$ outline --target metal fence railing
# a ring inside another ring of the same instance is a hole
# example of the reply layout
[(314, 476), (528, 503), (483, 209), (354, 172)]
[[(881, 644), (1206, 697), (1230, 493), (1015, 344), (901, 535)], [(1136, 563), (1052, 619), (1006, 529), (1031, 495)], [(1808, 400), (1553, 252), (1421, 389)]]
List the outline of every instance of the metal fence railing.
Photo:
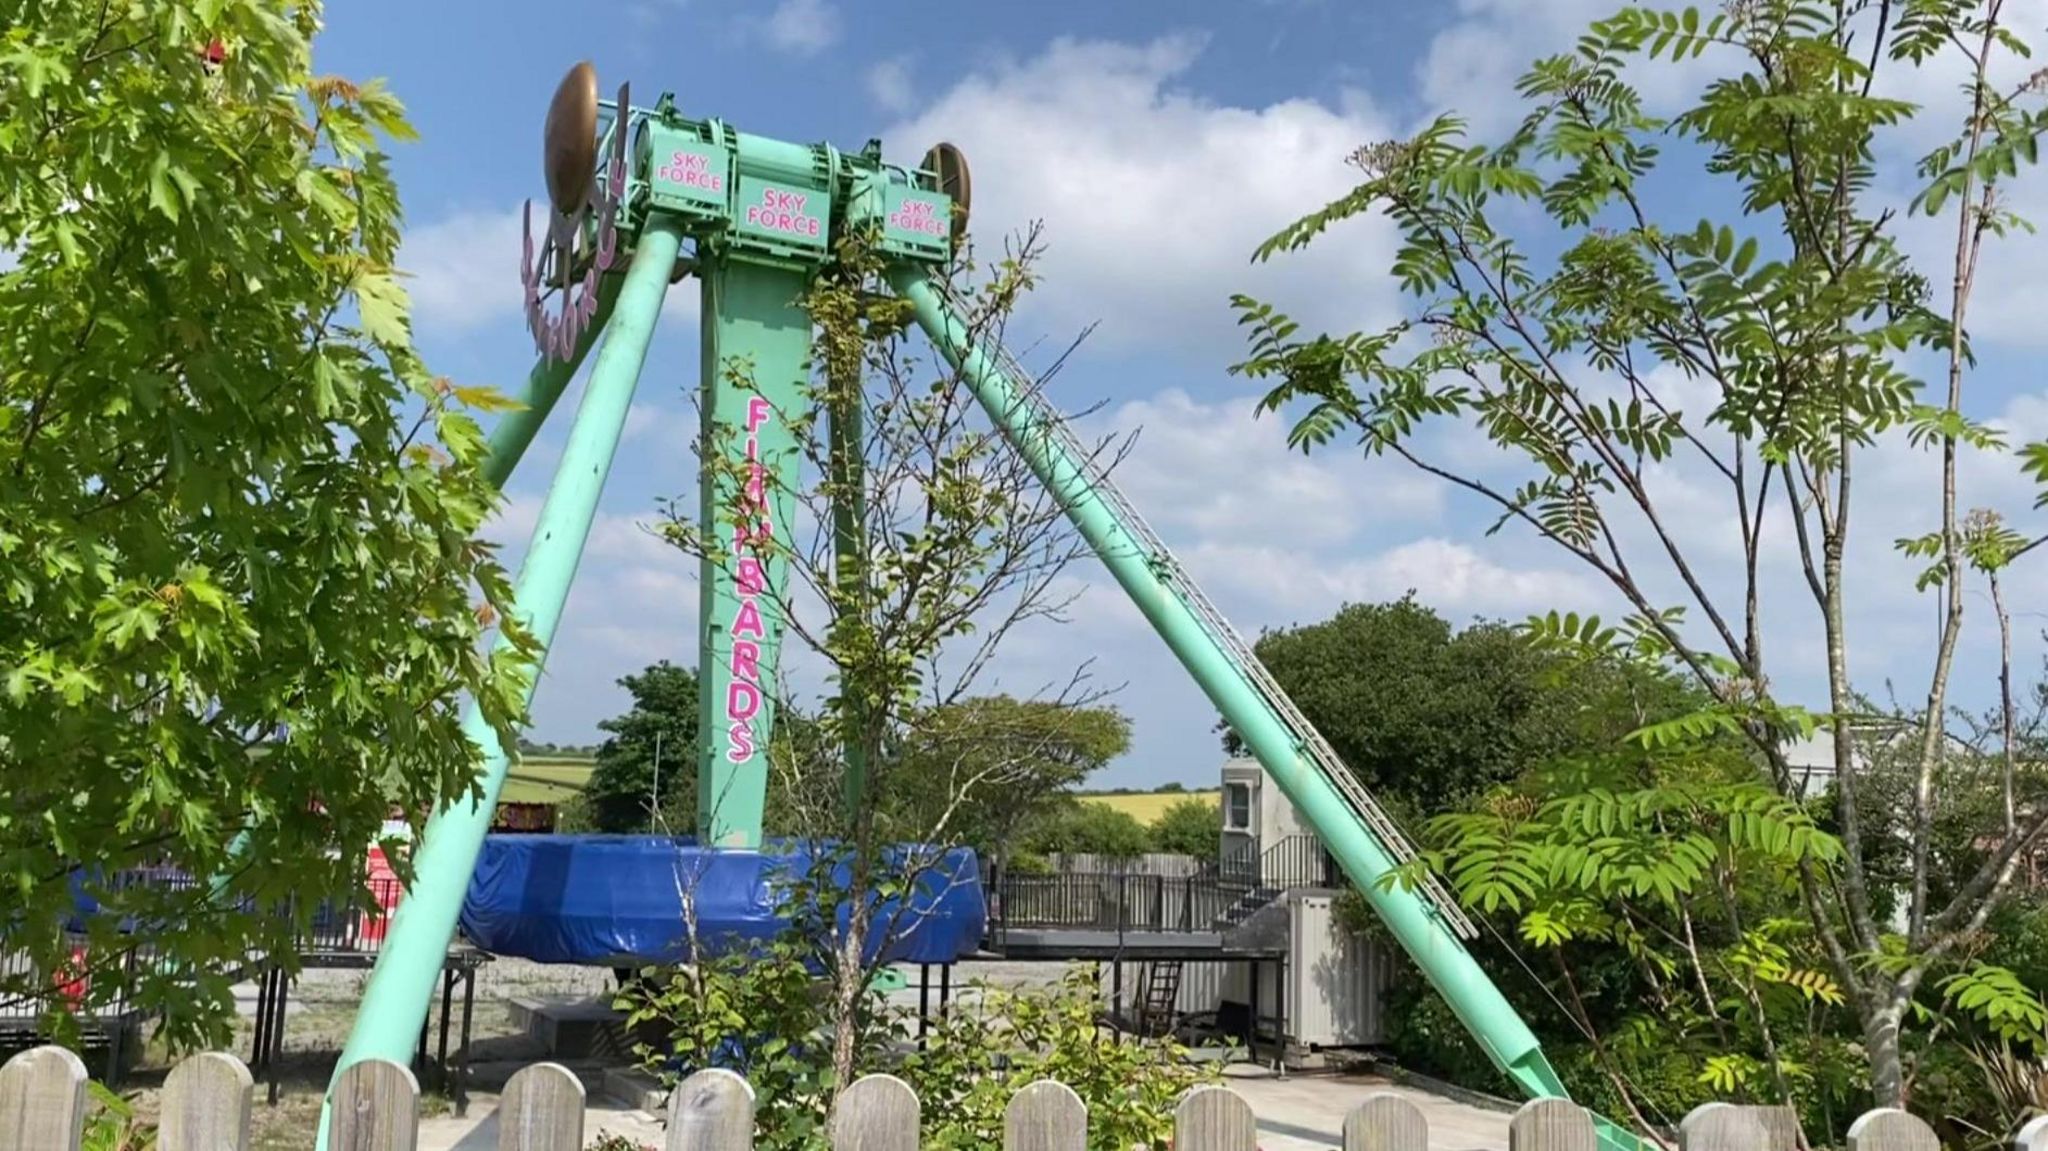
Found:
[(1176, 876), (1093, 872), (1040, 875), (1003, 874), (988, 884), (990, 929), (995, 935), (1012, 928), (1131, 932), (1208, 932), (1215, 924), (1242, 895), (1242, 887), (1223, 882), (1213, 875)]

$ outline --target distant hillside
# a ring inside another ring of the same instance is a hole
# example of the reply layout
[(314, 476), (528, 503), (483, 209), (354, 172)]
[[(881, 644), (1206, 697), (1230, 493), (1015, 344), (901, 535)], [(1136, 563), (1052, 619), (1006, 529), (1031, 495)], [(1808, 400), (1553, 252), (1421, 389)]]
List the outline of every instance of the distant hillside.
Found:
[(1110, 794), (1085, 794), (1080, 797), (1082, 802), (1098, 804), (1126, 813), (1141, 823), (1148, 826), (1157, 821), (1169, 807), (1184, 799), (1198, 799), (1213, 806), (1220, 802), (1220, 792), (1216, 790)]
[(585, 755), (533, 753), (525, 755), (510, 769), (499, 802), (511, 804), (559, 804), (582, 792), (595, 768), (594, 758)]
[[(500, 798), (504, 804), (560, 804), (584, 790), (595, 767), (594, 756), (571, 753), (529, 752), (510, 770)], [(1158, 792), (1083, 793), (1079, 797), (1083, 802), (1099, 804), (1124, 812), (1147, 827), (1158, 820), (1169, 807), (1183, 799), (1194, 798), (1215, 806), (1221, 799), (1217, 790), (1195, 791), (1179, 790)]]

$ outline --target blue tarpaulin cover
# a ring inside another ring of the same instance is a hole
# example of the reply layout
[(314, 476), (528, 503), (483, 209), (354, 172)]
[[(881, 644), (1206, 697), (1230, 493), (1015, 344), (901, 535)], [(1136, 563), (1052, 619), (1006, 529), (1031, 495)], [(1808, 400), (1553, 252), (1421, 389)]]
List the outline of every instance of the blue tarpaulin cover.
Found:
[[(669, 836), (511, 835), (486, 836), (461, 914), (460, 927), (467, 940), (484, 951), (546, 963), (626, 966), (690, 962), (682, 896), (685, 885), (693, 889), (700, 945), (715, 954), (773, 938), (787, 926), (779, 911), (790, 883), (811, 873), (814, 857), (808, 844), (771, 843), (759, 851), (708, 849)], [(889, 962), (951, 963), (979, 949), (986, 910), (977, 859), (972, 849), (892, 848), (897, 866), (912, 851), (923, 853), (916, 886), (882, 957)], [(877, 908), (880, 916), (895, 916), (901, 903), (890, 899)], [(871, 937), (869, 957), (884, 940)]]

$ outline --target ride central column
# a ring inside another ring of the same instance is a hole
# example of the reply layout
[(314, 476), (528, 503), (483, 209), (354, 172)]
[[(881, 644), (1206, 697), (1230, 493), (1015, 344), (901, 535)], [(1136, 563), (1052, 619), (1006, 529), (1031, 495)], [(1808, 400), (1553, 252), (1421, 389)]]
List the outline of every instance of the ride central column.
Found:
[(736, 173), (729, 241), (699, 255), (704, 327), (701, 396), (705, 456), (700, 515), (706, 546), (700, 578), (700, 732), (698, 832), (701, 843), (722, 847), (757, 848), (762, 838), (779, 663), (790, 593), (789, 566), (802, 458), (792, 425), (812, 403), (808, 384), (813, 324), (801, 301), (812, 275), (827, 256), (835, 154), (828, 148), (810, 148), (736, 134)]

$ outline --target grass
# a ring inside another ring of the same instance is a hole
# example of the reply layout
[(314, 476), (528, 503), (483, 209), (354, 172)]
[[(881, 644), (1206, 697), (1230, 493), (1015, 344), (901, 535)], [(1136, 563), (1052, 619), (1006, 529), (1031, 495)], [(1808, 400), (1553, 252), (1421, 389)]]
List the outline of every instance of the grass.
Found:
[(1220, 800), (1220, 792), (1213, 790), (1116, 795), (1093, 795), (1081, 797), (1083, 802), (1099, 804), (1124, 812), (1142, 824), (1149, 826), (1158, 821), (1169, 807), (1185, 799), (1196, 799), (1215, 806)]
[(514, 804), (557, 804), (565, 802), (582, 791), (594, 770), (595, 762), (591, 758), (540, 754), (523, 757), (509, 772), (499, 801)]

